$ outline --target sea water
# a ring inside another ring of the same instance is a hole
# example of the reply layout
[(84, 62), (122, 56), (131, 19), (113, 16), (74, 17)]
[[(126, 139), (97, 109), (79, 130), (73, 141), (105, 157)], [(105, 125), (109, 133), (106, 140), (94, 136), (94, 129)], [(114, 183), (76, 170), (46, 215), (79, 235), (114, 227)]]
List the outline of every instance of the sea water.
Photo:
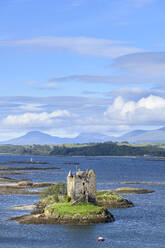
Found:
[[(92, 248), (98, 247), (131, 248), (165, 248), (165, 199), (164, 195), (165, 191), (165, 161), (151, 161), (146, 158), (122, 158), (100, 157), (56, 157), (32, 156), (33, 161), (38, 161), (47, 162), (50, 164), (33, 165), (35, 167), (46, 168), (44, 167), (60, 168), (56, 170), (39, 170), (35, 171), (25, 170), (24, 174), (11, 176), (9, 177), (20, 179), (30, 179), (34, 182), (53, 182), (66, 180), (67, 174), (70, 169), (74, 173), (77, 168), (86, 169), (94, 169), (97, 176), (97, 189), (114, 189), (120, 187), (127, 186), (150, 189), (156, 192), (149, 194), (126, 194), (123, 196), (132, 201), (135, 207), (126, 209), (111, 209), (110, 212), (115, 216), (115, 222), (105, 224), (73, 226), (75, 225), (23, 225), (19, 224), (15, 221), (8, 221), (10, 217), (23, 215), (30, 211), (9, 210), (8, 208), (15, 205), (32, 204), (39, 200), (37, 195), (0, 195), (0, 248)], [(0, 155), (0, 162), (15, 161), (30, 161), (31, 156), (8, 155)], [(31, 164), (7, 164), (6, 162), (4, 166), (21, 167), (32, 167)], [(142, 182), (145, 184), (130, 185), (124, 184), (131, 182)], [(104, 237), (105, 241), (100, 243), (96, 240), (100, 236)]]

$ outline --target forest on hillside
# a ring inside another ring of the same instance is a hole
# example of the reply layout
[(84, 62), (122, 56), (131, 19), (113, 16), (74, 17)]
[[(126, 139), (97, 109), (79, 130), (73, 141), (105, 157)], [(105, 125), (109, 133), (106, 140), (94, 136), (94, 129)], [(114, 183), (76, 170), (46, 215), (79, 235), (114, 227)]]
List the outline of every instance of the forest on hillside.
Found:
[(67, 156), (145, 156), (149, 155), (152, 156), (160, 156), (164, 157), (165, 155), (165, 148), (161, 147), (157, 145), (152, 145), (150, 144), (138, 146), (122, 143), (108, 142), (104, 142), (106, 143), (99, 143), (79, 144), (73, 145), (69, 144), (63, 145), (0, 145), (0, 153), (20, 154), (29, 155), (34, 155)]

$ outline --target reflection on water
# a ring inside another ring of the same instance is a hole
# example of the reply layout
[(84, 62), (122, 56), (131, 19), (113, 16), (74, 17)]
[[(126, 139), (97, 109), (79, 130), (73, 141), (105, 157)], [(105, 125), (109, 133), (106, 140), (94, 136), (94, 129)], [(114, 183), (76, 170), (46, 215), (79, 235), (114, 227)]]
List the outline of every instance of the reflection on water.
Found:
[[(95, 169), (97, 176), (97, 189), (111, 189), (123, 186), (119, 182), (156, 182), (160, 184), (133, 185), (133, 187), (152, 189), (156, 191), (155, 193), (143, 195), (124, 195), (130, 200), (134, 202), (135, 207), (128, 209), (116, 209), (111, 211), (115, 217), (116, 221), (112, 223), (93, 225), (80, 226), (40, 225), (21, 225), (16, 222), (8, 221), (8, 218), (28, 213), (28, 211), (9, 210), (7, 208), (15, 205), (30, 204), (38, 201), (38, 196), (30, 195), (11, 195), (6, 196), (0, 195), (0, 247), (7, 248), (55, 248), (59, 247), (66, 248), (88, 248), (103, 247), (141, 248), (155, 247), (164, 248), (165, 224), (165, 215), (164, 210), (165, 200), (164, 196), (165, 188), (164, 180), (165, 168), (164, 163), (159, 161), (146, 161), (142, 159), (116, 158), (98, 158), (92, 157), (88, 158), (82, 157), (45, 157), (33, 156), (33, 160), (49, 162), (49, 165), (39, 165), (43, 168), (47, 167), (60, 167), (60, 170), (44, 171), (26, 171), (26, 173), (21, 175), (12, 175), (11, 177), (19, 179), (23, 179), (27, 178), (31, 179), (35, 182), (48, 181), (53, 182), (66, 179), (67, 174), (70, 169), (74, 172), (76, 169), (76, 165), (71, 163), (81, 163), (77, 166), (83, 169)], [(22, 161), (26, 159), (29, 160), (31, 156), (5, 155), (0, 156), (1, 162), (15, 160)], [(103, 236), (106, 240), (100, 244), (97, 240), (98, 236)], [(19, 164), (14, 166), (21, 167), (30, 166), (32, 165)], [(7, 167), (13, 165), (5, 164)]]

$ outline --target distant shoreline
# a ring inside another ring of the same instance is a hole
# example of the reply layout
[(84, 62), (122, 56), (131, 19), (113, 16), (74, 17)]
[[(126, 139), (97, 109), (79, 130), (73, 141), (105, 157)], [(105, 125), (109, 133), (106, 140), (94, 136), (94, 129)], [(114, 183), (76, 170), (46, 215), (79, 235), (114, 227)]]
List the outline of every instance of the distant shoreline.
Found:
[[(115, 156), (111, 155), (104, 155), (106, 156), (102, 155), (46, 155), (32, 154), (34, 155), (28, 154), (23, 154), (7, 153), (0, 153), (0, 155), (9, 155), (24, 156), (29, 156), (31, 157), (35, 156), (48, 157), (46, 156), (50, 157), (54, 157), (52, 156), (59, 157), (95, 157), (100, 158), (98, 157), (102, 158), (100, 157), (107, 158), (105, 157), (110, 158), (135, 158), (133, 159), (140, 158), (146, 158), (143, 156), (125, 156), (113, 155)], [(150, 158), (164, 158), (165, 160), (165, 157), (160, 157), (154, 156), (156, 157), (151, 156)]]
[[(9, 153), (0, 153), (0, 155), (8, 155), (23, 156), (36, 157), (34, 156), (49, 157), (78, 157), (82, 158), (84, 157), (91, 158), (89, 157), (106, 158), (128, 158), (133, 159), (142, 158), (157, 161), (156, 159), (160, 160), (158, 161), (164, 161), (165, 159), (165, 155), (164, 157), (162, 156), (148, 156), (146, 157), (142, 155), (142, 156), (139, 155), (135, 156), (113, 155), (51, 155), (35, 154), (23, 154), (19, 153), (21, 154)], [(30, 164), (36, 164), (35, 161), (32, 163)], [(25, 161), (21, 161), (25, 163), (27, 162)], [(29, 163), (28, 160), (27, 163)], [(11, 162), (10, 160), (9, 162)], [(38, 164), (40, 164), (39, 162)]]
[(137, 158), (141, 158), (146, 157), (144, 158), (157, 157), (165, 157), (165, 145), (155, 144), (137, 144), (139, 145), (123, 143), (107, 142), (103, 143), (96, 143), (78, 144), (74, 144), (52, 145), (0, 145), (0, 154), (11, 155), (9, 154), (16, 155), (27, 155), (31, 156), (35, 155), (44, 156), (56, 156), (89, 157), (93, 156), (98, 157), (110, 157)]

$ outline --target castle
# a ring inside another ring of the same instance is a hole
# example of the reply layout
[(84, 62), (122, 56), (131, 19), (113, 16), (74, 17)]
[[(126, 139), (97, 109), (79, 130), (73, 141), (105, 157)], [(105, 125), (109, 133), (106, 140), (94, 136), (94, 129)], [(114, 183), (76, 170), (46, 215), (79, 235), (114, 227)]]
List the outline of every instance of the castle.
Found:
[(96, 199), (96, 175), (94, 171), (92, 170), (81, 171), (80, 169), (74, 174), (70, 171), (67, 178), (67, 193), (70, 198), (71, 196), (72, 201), (77, 201), (81, 199), (84, 202), (91, 202), (95, 203)]

